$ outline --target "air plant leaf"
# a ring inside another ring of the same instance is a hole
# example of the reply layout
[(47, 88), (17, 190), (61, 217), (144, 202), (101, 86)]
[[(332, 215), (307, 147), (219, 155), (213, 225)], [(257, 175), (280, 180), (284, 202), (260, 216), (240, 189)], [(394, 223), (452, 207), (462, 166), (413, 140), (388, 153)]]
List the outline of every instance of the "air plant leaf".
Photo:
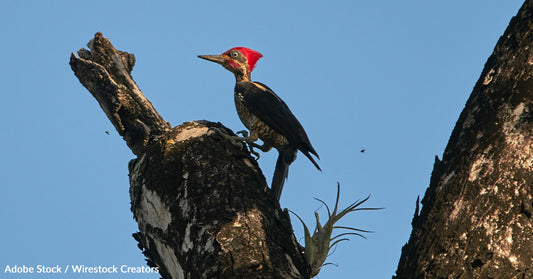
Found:
[[(337, 214), (340, 195), (340, 183), (337, 183), (337, 194), (334, 208), (331, 212), (328, 205), (323, 201), (317, 198), (314, 198), (326, 207), (328, 218), (327, 222), (322, 226), (317, 212), (315, 212), (316, 225), (312, 236), (307, 226), (304, 222), (298, 215), (291, 211), (300, 221), (304, 228), (305, 240), (304, 255), (307, 262), (311, 268), (311, 277), (315, 277), (319, 272), (322, 266), (326, 265), (325, 261), (328, 256), (330, 251), (334, 246), (343, 241), (350, 240), (344, 236), (354, 235), (365, 238), (362, 233), (370, 233), (371, 231), (364, 230), (351, 227), (341, 226), (334, 226), (338, 221), (349, 213), (352, 212), (366, 210), (378, 210), (383, 208), (360, 208), (360, 206), (368, 200), (370, 196), (360, 201), (356, 201), (338, 213)], [(342, 229), (352, 231), (350, 232), (344, 232), (332, 237), (333, 231), (335, 229)]]

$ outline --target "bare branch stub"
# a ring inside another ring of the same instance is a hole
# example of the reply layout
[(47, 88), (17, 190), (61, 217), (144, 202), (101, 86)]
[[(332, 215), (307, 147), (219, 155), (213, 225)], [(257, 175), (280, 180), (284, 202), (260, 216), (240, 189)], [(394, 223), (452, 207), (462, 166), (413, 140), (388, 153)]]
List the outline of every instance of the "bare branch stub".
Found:
[(73, 52), (70, 58), (70, 65), (76, 76), (85, 87), (90, 91), (115, 127), (120, 135), (124, 138), (134, 154), (141, 155), (146, 147), (149, 139), (160, 135), (171, 128), (170, 124), (163, 119), (142, 93), (130, 75), (135, 63), (135, 58), (133, 54), (116, 50), (108, 39), (103, 37), (102, 33), (98, 32), (88, 44), (89, 50), (83, 49), (79, 50), (77, 57)]

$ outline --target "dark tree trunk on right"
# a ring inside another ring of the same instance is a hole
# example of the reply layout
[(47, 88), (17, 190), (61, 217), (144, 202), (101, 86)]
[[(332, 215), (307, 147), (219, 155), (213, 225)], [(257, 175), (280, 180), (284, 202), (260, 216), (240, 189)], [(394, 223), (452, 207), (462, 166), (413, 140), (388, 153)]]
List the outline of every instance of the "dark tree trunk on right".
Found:
[(413, 219), (413, 230), (408, 243), (403, 247), (396, 278), (533, 278), (533, 108), (533, 0), (528, 0), (512, 20), (504, 35), (500, 39), (488, 61), (457, 123), (444, 153), (442, 161), (436, 160), (429, 187), (422, 201), (423, 205), (421, 213)]

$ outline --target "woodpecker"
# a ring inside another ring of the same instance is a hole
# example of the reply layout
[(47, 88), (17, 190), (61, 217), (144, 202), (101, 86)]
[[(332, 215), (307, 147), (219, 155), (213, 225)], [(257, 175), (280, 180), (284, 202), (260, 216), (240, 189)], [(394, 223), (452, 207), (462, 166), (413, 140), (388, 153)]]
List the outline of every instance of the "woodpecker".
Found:
[[(256, 147), (267, 153), (273, 147), (277, 149), (279, 153), (271, 185), (272, 191), (279, 202), (284, 183), (288, 175), (288, 167), (296, 158), (296, 154), (299, 149), (314, 165), (317, 169), (322, 170), (311, 155), (315, 155), (319, 160), (318, 154), (312, 146), (304, 129), (284, 101), (273, 92), (269, 87), (262, 83), (251, 81), (250, 76), (258, 60), (263, 56), (260, 52), (244, 47), (235, 47), (219, 55), (201, 55), (197, 57), (220, 64), (235, 75), (236, 81), (234, 93), (235, 106), (241, 121), (251, 134), (243, 133), (243, 137), (232, 137), (247, 142), (251, 148)], [(263, 140), (263, 145), (256, 144), (257, 139)]]

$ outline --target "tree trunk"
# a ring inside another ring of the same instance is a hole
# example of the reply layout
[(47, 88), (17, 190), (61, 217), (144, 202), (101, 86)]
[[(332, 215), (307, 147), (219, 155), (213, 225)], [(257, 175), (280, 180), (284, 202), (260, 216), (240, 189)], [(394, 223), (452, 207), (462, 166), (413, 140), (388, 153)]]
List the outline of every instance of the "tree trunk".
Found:
[(270, 191), (260, 169), (243, 144), (234, 144), (223, 137), (219, 133), (234, 134), (221, 124), (204, 121), (188, 122), (173, 128), (161, 117), (135, 84), (130, 74), (135, 62), (134, 55), (115, 50), (110, 41), (98, 32), (88, 45), (90, 50), (80, 49), (77, 56), (72, 53), (70, 61), (71, 68), (80, 81), (92, 94), (137, 158), (131, 161), (129, 165), (131, 208), (140, 230), (134, 236), (147, 258), (150, 266), (157, 267), (163, 278), (309, 278), (309, 269), (293, 234), (288, 214), (282, 210)]
[(407, 244), (403, 247), (396, 278), (533, 278), (533, 231), (532, 226), (533, 172), (533, 0), (527, 0), (496, 45), (494, 52), (489, 58), (479, 79), (454, 129), (441, 161), (436, 160), (429, 187), (422, 201), (423, 207), (420, 215), (415, 213), (412, 233)]

